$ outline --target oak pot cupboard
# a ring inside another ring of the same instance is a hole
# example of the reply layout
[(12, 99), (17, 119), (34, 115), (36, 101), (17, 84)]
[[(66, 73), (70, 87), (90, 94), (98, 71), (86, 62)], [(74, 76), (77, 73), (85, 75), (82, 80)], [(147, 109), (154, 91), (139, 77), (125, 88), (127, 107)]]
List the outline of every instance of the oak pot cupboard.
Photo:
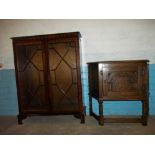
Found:
[[(148, 78), (149, 74), (148, 73), (148, 60), (128, 60), (124, 61), (110, 61), (96, 62), (92, 62), (88, 63), (88, 67), (89, 89), (89, 105), (90, 115), (95, 117), (98, 121), (100, 125), (103, 125), (105, 121), (106, 122), (139, 122), (143, 124), (143, 125), (147, 125), (148, 111), (149, 111), (148, 102), (149, 89)], [(141, 101), (142, 103), (142, 115), (137, 117), (118, 117), (114, 116), (108, 117), (104, 117), (103, 113), (104, 109), (104, 101), (112, 101), (110, 100), (117, 101)], [(93, 112), (92, 105), (92, 97), (98, 100), (99, 110), (99, 115)]]

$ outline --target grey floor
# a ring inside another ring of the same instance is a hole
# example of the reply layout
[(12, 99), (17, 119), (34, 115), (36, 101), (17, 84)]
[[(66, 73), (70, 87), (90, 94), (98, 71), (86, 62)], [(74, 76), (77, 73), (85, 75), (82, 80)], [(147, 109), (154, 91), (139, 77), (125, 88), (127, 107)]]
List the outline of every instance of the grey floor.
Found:
[(96, 120), (92, 117), (87, 116), (86, 119), (86, 123), (84, 124), (80, 124), (80, 120), (77, 119), (72, 116), (37, 116), (29, 117), (23, 121), (23, 125), (18, 125), (17, 122), (17, 118), (14, 116), (0, 116), (0, 134), (3, 135), (65, 135), (96, 135), (154, 135), (155, 133), (155, 117), (149, 117), (148, 124), (148, 126), (143, 126), (139, 123), (107, 123), (106, 122), (104, 126), (99, 126)]

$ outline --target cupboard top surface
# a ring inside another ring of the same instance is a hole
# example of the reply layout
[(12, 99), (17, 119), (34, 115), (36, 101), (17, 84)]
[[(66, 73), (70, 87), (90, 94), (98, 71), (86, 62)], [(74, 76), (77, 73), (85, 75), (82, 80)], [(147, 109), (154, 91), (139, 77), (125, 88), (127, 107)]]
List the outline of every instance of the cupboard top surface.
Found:
[(81, 35), (80, 32), (69, 32), (67, 33), (63, 33), (49, 34), (40, 35), (28, 36), (13, 37), (11, 39), (15, 40), (19, 40), (32, 39), (47, 38), (56, 39), (54, 38), (58, 38), (62, 37), (60, 38), (73, 37), (79, 37), (80, 39)]
[(144, 59), (142, 60), (123, 60), (109, 61), (101, 61), (91, 62), (86, 63), (88, 64), (93, 64), (106, 63), (134, 63), (145, 62), (149, 62), (149, 60)]

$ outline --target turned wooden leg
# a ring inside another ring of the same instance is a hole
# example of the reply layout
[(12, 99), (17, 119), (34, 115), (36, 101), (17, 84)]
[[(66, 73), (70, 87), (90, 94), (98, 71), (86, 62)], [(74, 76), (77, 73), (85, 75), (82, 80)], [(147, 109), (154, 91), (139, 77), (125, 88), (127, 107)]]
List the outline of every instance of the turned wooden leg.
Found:
[(142, 103), (142, 124), (145, 126), (147, 126), (148, 112), (148, 104), (147, 100), (143, 100)]
[(92, 98), (89, 94), (89, 115), (92, 116)]
[(104, 121), (103, 110), (103, 101), (101, 100), (98, 101), (99, 105), (99, 125), (104, 125)]

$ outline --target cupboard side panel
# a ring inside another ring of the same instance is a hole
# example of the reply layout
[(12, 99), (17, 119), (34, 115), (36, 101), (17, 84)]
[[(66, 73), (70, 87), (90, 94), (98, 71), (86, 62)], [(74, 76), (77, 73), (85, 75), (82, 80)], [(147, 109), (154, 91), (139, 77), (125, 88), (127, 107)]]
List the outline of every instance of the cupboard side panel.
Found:
[(98, 64), (97, 63), (95, 64), (88, 64), (88, 76), (89, 80), (88, 78), (89, 86), (89, 95), (95, 97), (93, 98), (97, 98), (98, 100), (99, 96), (99, 75)]

